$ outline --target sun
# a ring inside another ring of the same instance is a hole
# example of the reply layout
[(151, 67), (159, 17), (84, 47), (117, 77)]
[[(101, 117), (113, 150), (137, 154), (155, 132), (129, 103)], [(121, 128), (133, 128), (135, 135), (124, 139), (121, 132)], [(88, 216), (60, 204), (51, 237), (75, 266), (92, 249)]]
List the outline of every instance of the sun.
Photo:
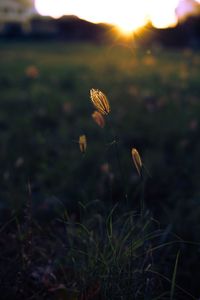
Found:
[(115, 25), (118, 29), (119, 30), (126, 35), (128, 35), (136, 31), (147, 23), (147, 15), (145, 3), (146, 0), (128, 0), (118, 1), (118, 2), (113, 0), (112, 2), (111, 0), (112, 6), (111, 10), (110, 22)]
[(130, 36), (131, 35), (135, 32), (139, 31), (139, 29), (140, 29), (145, 25), (144, 23), (132, 25), (134, 24), (127, 22), (123, 22), (121, 23), (120, 23), (116, 25), (115, 24), (116, 29), (124, 35), (126, 36)]
[(70, 13), (76, 15), (81, 18), (96, 23), (102, 22), (114, 25), (122, 32), (125, 34), (128, 34), (132, 32), (145, 25), (146, 21), (146, 15), (144, 1), (146, 0), (126, 0), (120, 1), (112, 0), (106, 1), (108, 0), (67, 0), (35, 0), (35, 6), (38, 12), (42, 15), (49, 15), (55, 18), (58, 18), (65, 14), (69, 14)]
[(141, 28), (149, 22), (153, 23), (153, 27), (164, 28), (177, 25), (177, 17), (175, 11), (180, 0), (164, 0), (166, 1), (158, 0), (113, 0), (35, 0), (35, 6), (38, 12), (42, 15), (49, 15), (55, 18), (58, 18), (64, 15), (75, 15), (82, 19), (95, 23), (107, 23), (113, 25), (125, 35), (129, 35)]
[(125, 35), (128, 36), (142, 28), (147, 22), (147, 19), (143, 16), (140, 17), (142, 18), (134, 19), (133, 21), (132, 17), (129, 21), (129, 19), (122, 19), (117, 21), (115, 25), (118, 30)]
[(144, 26), (147, 22), (148, 21), (147, 16), (146, 8), (145, 4), (145, 0), (125, 0), (120, 3), (122, 4), (118, 6), (117, 18), (115, 23), (118, 28), (126, 35), (138, 30), (140, 28)]

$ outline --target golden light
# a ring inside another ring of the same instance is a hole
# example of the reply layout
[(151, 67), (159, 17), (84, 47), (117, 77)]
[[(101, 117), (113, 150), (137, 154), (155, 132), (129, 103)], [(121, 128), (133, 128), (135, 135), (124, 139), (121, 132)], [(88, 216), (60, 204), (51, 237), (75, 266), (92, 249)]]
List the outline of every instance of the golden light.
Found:
[(134, 32), (135, 32), (145, 24), (138, 25), (134, 25), (127, 20), (123, 22), (120, 22), (120, 24), (115, 25), (118, 31), (125, 35), (125, 36), (129, 36)]
[(114, 25), (121, 31), (126, 34), (130, 33), (144, 26), (148, 21), (152, 22), (153, 26), (160, 28), (175, 26), (177, 23), (177, 17), (175, 11), (178, 5), (179, 0), (124, 0), (62, 0), (35, 0), (35, 6), (39, 13), (43, 15), (50, 15), (57, 18), (63, 15), (75, 15), (83, 19), (96, 23), (106, 23)]
[(125, 33), (133, 31), (145, 25), (147, 21), (147, 15), (145, 11), (145, 0), (125, 0), (121, 1), (111, 0), (103, 0), (99, 1), (91, 0), (75, 0), (74, 7), (70, 6), (70, 11), (74, 11), (74, 14), (78, 15), (81, 18), (96, 23), (102, 22), (114, 25)]
[(113, 24), (117, 26), (117, 28), (121, 31), (126, 35), (138, 30), (140, 28), (144, 26), (148, 21), (147, 14), (145, 8), (145, 4), (144, 0), (127, 0), (122, 3), (121, 2), (121, 7), (117, 8), (119, 9), (115, 20), (113, 20)]

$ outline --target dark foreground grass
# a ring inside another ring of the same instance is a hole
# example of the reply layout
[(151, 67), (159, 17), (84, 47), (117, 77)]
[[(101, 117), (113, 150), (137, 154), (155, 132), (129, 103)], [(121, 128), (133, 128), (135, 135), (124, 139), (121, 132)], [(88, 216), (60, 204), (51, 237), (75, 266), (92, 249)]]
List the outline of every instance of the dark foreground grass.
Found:
[(179, 254), (178, 249), (185, 244), (182, 240), (174, 235), (169, 236), (168, 232), (160, 229), (148, 211), (142, 217), (134, 211), (125, 213), (116, 205), (107, 215), (101, 203), (96, 201), (86, 206), (81, 205), (81, 223), (68, 216), (67, 211), (63, 210), (63, 216), (48, 223), (40, 223), (34, 219), (29, 223), (25, 220), (14, 218), (10, 224), (5, 224), (1, 231), (1, 236), (8, 244), (3, 246), (1, 250), (1, 293), (5, 299), (81, 299), (197, 299), (177, 282), (177, 270), (179, 262)]
[[(2, 219), (1, 226), (1, 278), (4, 294), (12, 296), (16, 293), (20, 299), (41, 299), (51, 297), (63, 299), (168, 299), (191, 299), (186, 291), (198, 297), (200, 293), (197, 280), (199, 273), (199, 221), (200, 213), (199, 186), (200, 170), (198, 164), (200, 153), (199, 135), (200, 131), (200, 95), (199, 53), (188, 50), (175, 51), (157, 48), (145, 50), (137, 49), (131, 45), (109, 46), (82, 44), (39, 44), (1, 43), (0, 48), (1, 59), (0, 64), (0, 135), (1, 139), (0, 156), (1, 166), (0, 211)], [(98, 88), (105, 92), (111, 104), (111, 112), (104, 129), (99, 128), (90, 117), (93, 109), (89, 99), (89, 88)], [(144, 189), (134, 167), (131, 157), (131, 147), (138, 148), (149, 174)], [(87, 136), (88, 146), (85, 155), (80, 154), (78, 139), (83, 133)], [(145, 201), (145, 220), (138, 215), (141, 194)], [(39, 76), (27, 76), (27, 68), (31, 64), (39, 70)], [(27, 184), (31, 183), (31, 210), (24, 212), (29, 196)], [(117, 203), (116, 211), (110, 214)], [(58, 297), (57, 292), (65, 295)]]

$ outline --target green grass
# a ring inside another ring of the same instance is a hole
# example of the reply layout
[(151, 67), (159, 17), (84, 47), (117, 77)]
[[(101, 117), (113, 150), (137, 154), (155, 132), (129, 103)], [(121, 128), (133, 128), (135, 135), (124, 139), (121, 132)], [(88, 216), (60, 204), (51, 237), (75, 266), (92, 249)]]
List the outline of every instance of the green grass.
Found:
[[(198, 285), (191, 277), (191, 267), (196, 277), (199, 272), (195, 265), (198, 258), (198, 246), (194, 244), (199, 242), (200, 192), (199, 186), (200, 170), (198, 163), (200, 155), (199, 135), (200, 131), (200, 64), (199, 53), (188, 50), (179, 50), (153, 48), (149, 50), (135, 48), (134, 45), (107, 45), (48, 43), (0, 43), (0, 60), (0, 162), (0, 213), (2, 217), (2, 232), (6, 232), (8, 219), (13, 218), (11, 233), (17, 229), (16, 239), (22, 241), (14, 256), (17, 271), (20, 261), (16, 253), (21, 252), (21, 257), (26, 239), (20, 232), (25, 230), (22, 211), (28, 197), (27, 184), (31, 182), (34, 226), (34, 266), (48, 265), (49, 259), (64, 267), (70, 266), (70, 283), (67, 287), (67, 291), (74, 290), (78, 293), (88, 288), (88, 283), (95, 277), (94, 285), (101, 285), (102, 299), (129, 299), (124, 290), (131, 291), (144, 299), (155, 299), (163, 292), (161, 299), (172, 299), (176, 293), (176, 283), (182, 282), (187, 290), (198, 294)], [(106, 120), (106, 128), (100, 129), (90, 117), (94, 109), (89, 98), (90, 88), (97, 88), (105, 92), (111, 104), (111, 114)], [(142, 193), (144, 198), (146, 213), (150, 210), (159, 225), (148, 228), (150, 236), (161, 229), (158, 239), (150, 243), (143, 230), (143, 222), (129, 239), (135, 241), (137, 247), (133, 249), (127, 237), (131, 232), (132, 217), (139, 212)], [(156, 254), (152, 269), (145, 264), (148, 274), (147, 279), (138, 266), (146, 260), (136, 258), (141, 255), (145, 247), (156, 247), (169, 242), (171, 230), (180, 237), (162, 251), (163, 259)], [(143, 186), (136, 172), (131, 156), (131, 147), (137, 148), (151, 176), (147, 178), (143, 195)], [(69, 255), (57, 253), (55, 239), (58, 232), (63, 240), (64, 233), (72, 236), (71, 240), (60, 241), (66, 251), (70, 248)], [(81, 134), (87, 135), (88, 145), (85, 155), (80, 154), (78, 139)], [(25, 71), (30, 64), (36, 66), (40, 72), (38, 78), (32, 79), (27, 77)], [(120, 208), (115, 220), (117, 225), (113, 227), (113, 219), (107, 216), (117, 202)], [(178, 269), (175, 264), (177, 251), (177, 240), (181, 247)], [(91, 203), (100, 203), (101, 208), (99, 212), (96, 205), (91, 212), (85, 209)], [(171, 287), (159, 282), (165, 277), (172, 281)], [(67, 277), (65, 269), (64, 274), (57, 276), (57, 283), (61, 283), (64, 275), (66, 285)], [(136, 283), (132, 291), (127, 285), (131, 284), (133, 277)], [(81, 255), (70, 245), (77, 242), (76, 249), (83, 251)], [(133, 211), (132, 215), (124, 221), (127, 211)], [(125, 267), (134, 270), (134, 274), (125, 272)], [(5, 257), (11, 254), (5, 247)], [(48, 254), (47, 247), (52, 248), (52, 252)], [(164, 259), (169, 259), (168, 265), (164, 264)], [(117, 137), (117, 153), (114, 141)], [(16, 240), (10, 237), (16, 248)], [(104, 170), (109, 163), (109, 171)], [(58, 268), (51, 266), (56, 273)], [(189, 298), (182, 295), (181, 300)], [(162, 278), (157, 275), (162, 271)], [(138, 270), (142, 272), (135, 277)], [(143, 282), (145, 277), (149, 284)], [(182, 240), (189, 241), (191, 246)], [(55, 230), (50, 231), (48, 225)], [(108, 279), (116, 274), (116, 278)], [(112, 281), (112, 289), (108, 283)], [(125, 298), (119, 298), (122, 293)]]
[[(200, 153), (198, 139), (199, 121), (199, 107), (198, 96), (200, 91), (199, 64), (198, 53), (179, 52), (168, 50), (162, 51), (152, 50), (152, 54), (129, 47), (117, 46), (109, 46), (50, 44), (27, 44), (9, 44), (1, 45), (0, 81), (1, 91), (1, 110), (0, 114), (1, 146), (0, 158), (3, 163), (1, 170), (1, 181), (4, 187), (1, 191), (4, 202), (17, 201), (25, 197), (24, 188), (27, 183), (28, 178), (44, 193), (61, 197), (66, 200), (66, 193), (73, 193), (74, 186), (72, 182), (76, 178), (78, 186), (85, 187), (84, 181), (91, 182), (98, 170), (100, 164), (108, 160), (102, 149), (102, 144), (107, 128), (102, 132), (91, 119), (91, 114), (93, 109), (89, 99), (89, 89), (93, 87), (103, 90), (107, 95), (111, 103), (111, 118), (121, 142), (122, 150), (121, 154), (128, 181), (134, 175), (129, 154), (131, 146), (138, 148), (152, 174), (152, 180), (149, 188), (152, 192), (156, 202), (161, 198), (157, 196), (158, 190), (162, 190), (165, 198), (170, 198), (177, 193), (176, 198), (186, 197), (193, 198), (199, 194), (198, 184), (199, 172), (197, 161)], [(82, 132), (88, 136), (88, 147), (87, 160), (82, 160), (76, 142)], [(40, 72), (39, 78), (30, 81), (25, 75), (25, 69), (30, 65), (36, 65)], [(23, 158), (24, 162), (22, 166), (17, 168), (16, 163), (19, 158)], [(84, 164), (90, 165), (87, 169), (91, 175), (85, 176)], [(66, 102), (67, 113), (63, 108)], [(79, 192), (78, 199), (82, 200)]]

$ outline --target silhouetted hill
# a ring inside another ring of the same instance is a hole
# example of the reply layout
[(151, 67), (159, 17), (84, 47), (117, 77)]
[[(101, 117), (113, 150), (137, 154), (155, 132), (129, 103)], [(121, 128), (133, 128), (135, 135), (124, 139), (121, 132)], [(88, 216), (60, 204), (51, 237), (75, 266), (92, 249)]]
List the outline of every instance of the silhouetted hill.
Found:
[(199, 47), (200, 45), (200, 16), (192, 16), (181, 22), (174, 28), (158, 29), (152, 27), (151, 29), (154, 33), (152, 40), (157, 42), (164, 46), (182, 47), (187, 46), (192, 46)]
[(85, 40), (100, 41), (105, 38), (107, 30), (111, 27), (110, 26), (102, 24), (96, 24), (80, 19), (75, 16), (69, 16), (67, 17), (63, 17), (57, 20), (56, 21), (56, 25), (58, 29), (59, 33), (59, 38), (71, 40)]
[(62, 40), (77, 41), (75, 40), (84, 41), (89, 41), (98, 42), (102, 41), (106, 39), (106, 35), (110, 28), (110, 26), (103, 24), (94, 24), (90, 22), (80, 19), (75, 16), (65, 16), (59, 19), (53, 19), (48, 17), (42, 18), (40, 17), (32, 19), (30, 23), (30, 29), (29, 36), (36, 38), (53, 38)]
[[(112, 32), (113, 26), (105, 24), (96, 24), (80, 19), (75, 16), (65, 16), (59, 19), (53, 19), (49, 17), (42, 17), (38, 16), (33, 18), (30, 22), (29, 30), (24, 30), (23, 25), (18, 23), (7, 23), (1, 31), (0, 36), (7, 37), (16, 37), (36, 39), (48, 39), (72, 41), (111, 42), (117, 39), (123, 39), (123, 36), (116, 37)], [(156, 29), (150, 24), (144, 27), (142, 34), (134, 34), (134, 39), (141, 45), (150, 47), (154, 42), (165, 46), (180, 47), (191, 46), (200, 47), (200, 15), (190, 17), (179, 23), (177, 27), (164, 29)]]

